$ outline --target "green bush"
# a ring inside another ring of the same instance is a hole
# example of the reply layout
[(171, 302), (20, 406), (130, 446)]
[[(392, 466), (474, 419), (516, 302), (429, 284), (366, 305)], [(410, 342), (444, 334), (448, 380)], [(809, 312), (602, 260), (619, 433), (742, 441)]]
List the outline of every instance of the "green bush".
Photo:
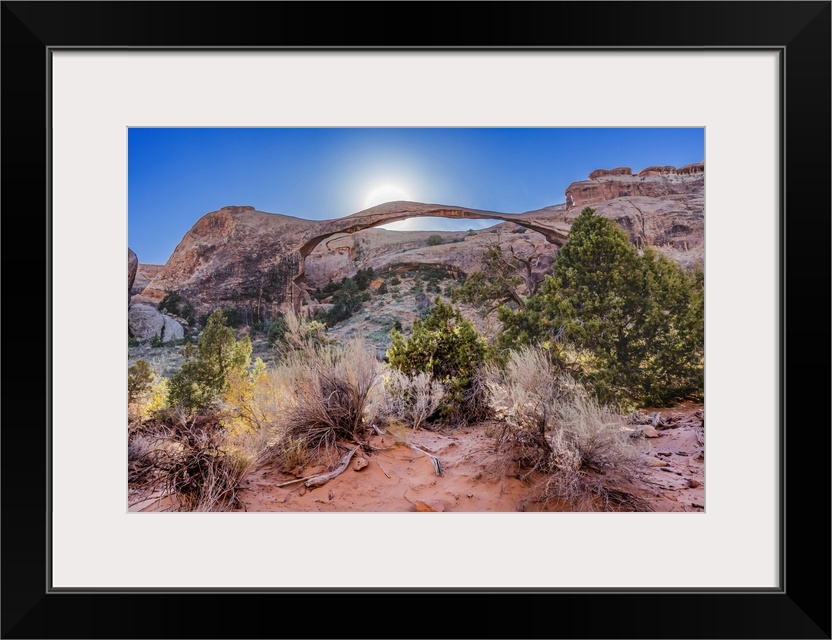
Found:
[(333, 296), (332, 307), (326, 315), (326, 322), (327, 326), (331, 327), (340, 322), (349, 318), (355, 313), (361, 310), (362, 306), (362, 301), (360, 292), (358, 287), (352, 279), (344, 279), (341, 287)]
[(703, 392), (704, 324), (704, 278), (700, 269), (690, 273), (649, 247), (640, 256), (620, 226), (587, 207), (576, 220), (556, 260), (551, 277), (547, 276), (538, 294), (529, 297), (525, 309), (513, 310), (504, 305), (498, 312), (504, 327), (499, 339), (502, 348), (517, 348), (529, 344), (539, 344), (548, 350), (554, 361), (570, 369), (594, 390), (600, 401), (642, 405), (664, 405), (683, 398), (701, 398)]
[(353, 279), (359, 291), (363, 291), (367, 289), (369, 285), (375, 277), (375, 273), (373, 267), (369, 267), (364, 269), (359, 269)]
[(221, 310), (217, 310), (209, 317), (197, 344), (195, 357), (188, 351), (188, 359), (177, 373), (171, 377), (169, 385), (169, 401), (171, 405), (181, 405), (187, 409), (201, 412), (206, 410), (228, 389), (230, 376), (249, 369), (252, 345), (248, 336), (237, 342), (232, 329), (226, 326), (227, 319)]
[(463, 422), (478, 417), (475, 410), (482, 399), (476, 394), (475, 375), (485, 356), (485, 342), (471, 322), (463, 317), (458, 310), (445, 303), (437, 296), (434, 300), (434, 305), (423, 319), (415, 318), (409, 338), (405, 339), (401, 332), (394, 328), (390, 333), (392, 342), (387, 351), (387, 357), (391, 366), (410, 377), (425, 371), (446, 387), (448, 394), (442, 410), (443, 416), (456, 422)]
[(431, 234), (427, 239), (427, 246), (435, 246), (443, 244), (444, 240), (442, 236), (438, 234)]
[(284, 317), (279, 317), (274, 320), (271, 326), (268, 333), (267, 339), (270, 346), (283, 343), (285, 339), (285, 336), (288, 330), (288, 325)]

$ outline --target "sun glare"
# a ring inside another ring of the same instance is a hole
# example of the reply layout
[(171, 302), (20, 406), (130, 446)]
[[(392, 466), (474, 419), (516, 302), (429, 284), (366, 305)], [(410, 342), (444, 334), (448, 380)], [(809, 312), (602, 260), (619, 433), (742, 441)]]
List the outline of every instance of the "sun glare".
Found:
[(363, 207), (368, 208), (387, 202), (402, 200), (412, 200), (411, 196), (403, 189), (394, 185), (385, 185), (373, 189), (367, 196)]

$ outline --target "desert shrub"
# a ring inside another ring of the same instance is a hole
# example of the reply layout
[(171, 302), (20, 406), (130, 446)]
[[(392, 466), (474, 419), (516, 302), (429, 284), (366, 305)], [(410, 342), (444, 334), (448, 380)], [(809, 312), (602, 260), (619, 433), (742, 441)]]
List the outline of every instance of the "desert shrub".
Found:
[(396, 329), (391, 330), (391, 345), (386, 352), (390, 366), (409, 376), (426, 372), (447, 389), (446, 403), (442, 407), (443, 416), (452, 422), (463, 423), (479, 418), (479, 410), (483, 408), (478, 386), (475, 382), (475, 374), (485, 358), (485, 343), (473, 324), (462, 316), (459, 311), (436, 297), (433, 306), (424, 318), (415, 319), (408, 340)]
[(552, 450), (546, 432), (554, 430), (557, 418), (557, 405), (568, 396), (576, 385), (571, 378), (557, 375), (546, 353), (539, 348), (527, 348), (511, 352), (505, 365), (489, 364), (484, 368), (483, 379), (490, 395), (491, 402), (496, 414), (505, 424), (512, 437), (521, 442), (528, 442), (547, 453)]
[(375, 273), (373, 267), (368, 267), (364, 269), (359, 269), (353, 279), (354, 282), (359, 291), (363, 291), (367, 289), (369, 285), (375, 277)]
[(296, 314), (292, 311), (288, 311), (274, 323), (273, 328), (269, 335), (270, 343), (276, 351), (279, 358), (290, 352), (313, 352), (319, 348), (332, 344), (333, 340), (326, 335), (326, 325), (320, 321)]
[(128, 448), (128, 484), (140, 501), (150, 497), (169, 498), (173, 509), (179, 511), (221, 511), (238, 508), (241, 504), (237, 493), (242, 479), (252, 463), (252, 458), (237, 450), (223, 448), (226, 437), (225, 431), (203, 421), (194, 420), (173, 430), (151, 436), (141, 435), (134, 437)]
[(391, 420), (402, 421), (413, 429), (417, 429), (425, 425), (427, 421), (440, 407), (445, 395), (445, 391), (443, 385), (428, 374), (424, 372), (408, 376), (397, 370), (393, 369), (386, 372), (383, 378), (383, 383), (380, 387), (374, 399), (375, 405), (373, 413), (379, 417)]
[(267, 340), (269, 345), (273, 347), (277, 344), (284, 342), (284, 338), (288, 330), (288, 326), (285, 318), (281, 316), (276, 318), (272, 323), (267, 334)]
[(145, 360), (139, 358), (135, 364), (128, 368), (128, 404), (131, 404), (146, 395), (151, 389), (156, 374)]
[(282, 409), (278, 418), (280, 433), (274, 452), (278, 454), (286, 450), (286, 442), (301, 443), (312, 458), (321, 461), (333, 462), (340, 441), (361, 442), (367, 423), (370, 393), (378, 381), (378, 363), (371, 348), (359, 341), (352, 341), (340, 346), (333, 345), (304, 352), (292, 352), (275, 367), (270, 379), (282, 398)]
[(348, 319), (362, 309), (362, 302), (360, 290), (352, 279), (345, 278), (341, 286), (333, 296), (331, 309), (326, 314), (326, 322), (327, 326), (331, 327), (340, 322)]
[(128, 368), (128, 422), (132, 425), (140, 425), (150, 412), (146, 408), (153, 389), (153, 383), (156, 376), (155, 372), (146, 361), (139, 359), (136, 363)]
[(189, 347), (186, 354), (188, 358), (179, 371), (171, 377), (169, 384), (170, 390), (170, 401), (172, 405), (180, 404), (187, 409), (194, 411), (206, 411), (227, 389), (230, 375), (247, 370), (250, 364), (252, 345), (248, 336), (237, 342), (233, 330), (226, 326), (226, 320), (222, 310), (216, 310), (209, 318), (197, 344), (195, 357)]
[(485, 368), (484, 377), (495, 412), (503, 424), (497, 435), (497, 448), (506, 458), (512, 457), (524, 467), (545, 473), (541, 496), (546, 500), (556, 499), (569, 508), (579, 511), (622, 508), (647, 509), (646, 503), (635, 497), (628, 487), (638, 481), (643, 464), (641, 452), (625, 426), (626, 420), (607, 405), (602, 404), (569, 375), (559, 372), (552, 364), (547, 353), (540, 348), (527, 348), (511, 354), (503, 368), (492, 364)]
[(387, 283), (382, 283), (377, 290), (378, 295), (383, 295), (388, 293), (388, 290)]
[(394, 286), (399, 285), (401, 284), (401, 280), (398, 277), (394, 276), (390, 279), (390, 284)]
[(442, 236), (438, 234), (433, 234), (428, 237), (426, 242), (428, 246), (435, 246), (443, 244), (444, 240)]

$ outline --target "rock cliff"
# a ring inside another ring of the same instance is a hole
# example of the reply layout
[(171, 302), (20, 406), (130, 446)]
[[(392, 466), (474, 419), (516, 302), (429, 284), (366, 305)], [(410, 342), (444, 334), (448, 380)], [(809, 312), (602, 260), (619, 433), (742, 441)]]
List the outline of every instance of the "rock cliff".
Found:
[[(468, 274), (477, 270), (483, 252), (493, 244), (510, 245), (520, 252), (535, 252), (543, 257), (538, 269), (548, 270), (573, 221), (586, 205), (622, 225), (637, 248), (651, 245), (686, 266), (702, 262), (704, 254), (704, 164), (682, 167), (654, 166), (635, 173), (625, 167), (592, 171), (588, 180), (573, 183), (565, 190), (566, 203), (520, 214), (470, 209), (465, 207), (409, 202), (390, 202), (340, 219), (310, 220), (259, 211), (251, 206), (227, 206), (203, 216), (179, 243), (168, 262), (154, 273), (137, 302), (160, 301), (167, 292), (178, 291), (203, 312), (222, 305), (245, 310), (251, 319), (271, 317), (288, 306), (299, 308), (310, 299), (306, 291), (355, 273), (359, 269), (372, 266), (376, 271), (403, 270), (424, 264), (445, 266), (453, 273)], [(437, 217), (498, 220), (501, 224), (474, 232), (403, 232), (372, 228), (383, 224), (415, 217)], [(438, 234), (443, 238), (441, 244), (428, 244), (428, 237)]]

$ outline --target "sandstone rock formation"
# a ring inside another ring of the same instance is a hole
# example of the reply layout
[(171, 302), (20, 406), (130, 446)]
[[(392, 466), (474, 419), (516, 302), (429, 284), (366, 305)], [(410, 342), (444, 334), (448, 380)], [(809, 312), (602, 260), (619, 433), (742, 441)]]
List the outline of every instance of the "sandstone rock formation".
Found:
[(164, 265), (144, 264), (139, 262), (135, 273), (135, 277), (130, 290), (130, 294), (140, 294), (158, 274), (162, 269)]
[(251, 206), (225, 207), (202, 217), (184, 237), (165, 266), (142, 293), (143, 297), (159, 302), (167, 292), (176, 290), (203, 310), (219, 306), (233, 306), (244, 310), (253, 319), (271, 317), (287, 306), (298, 308), (305, 299), (299, 285), (304, 275), (305, 259), (320, 243), (336, 234), (350, 234), (386, 223), (417, 217), (437, 217), (504, 220), (537, 232), (554, 245), (562, 246), (568, 233), (568, 226), (555, 219), (531, 212), (524, 214), (512, 214), (450, 206), (405, 202), (390, 202), (340, 219), (316, 221), (257, 211)]
[[(409, 202), (389, 202), (337, 220), (309, 220), (258, 211), (250, 206), (229, 206), (204, 215), (181, 241), (165, 266), (159, 269), (136, 301), (158, 303), (169, 291), (178, 291), (203, 313), (222, 306), (238, 308), (249, 322), (272, 317), (287, 307), (311, 302), (307, 290), (353, 274), (359, 269), (372, 266), (377, 272), (406, 270), (423, 265), (441, 265), (455, 275), (469, 274), (477, 270), (483, 253), (494, 243), (521, 252), (536, 252), (541, 258), (537, 269), (548, 272), (573, 220), (586, 205), (621, 225), (637, 247), (652, 246), (687, 267), (702, 262), (704, 255), (704, 163), (678, 168), (663, 166), (649, 167), (635, 174), (627, 167), (592, 171), (589, 180), (573, 183), (566, 189), (566, 203), (518, 214)], [(503, 223), (477, 232), (441, 232), (443, 244), (429, 246), (426, 239), (437, 232), (403, 232), (372, 228), (383, 224), (415, 217), (437, 217), (498, 220)]]
[(149, 341), (155, 336), (163, 342), (168, 342), (174, 339), (178, 340), (184, 338), (184, 329), (179, 322), (159, 312), (154, 306), (145, 304), (131, 304), (128, 313), (128, 321), (130, 332), (140, 341)]
[(566, 190), (566, 196), (569, 207), (581, 208), (624, 197), (638, 197), (660, 198), (678, 195), (686, 195), (697, 190), (704, 191), (704, 163), (683, 166), (680, 171), (671, 166), (654, 166), (648, 167), (634, 175), (628, 167), (611, 170), (596, 170), (591, 173), (588, 180), (571, 183)]
[(138, 265), (138, 259), (136, 254), (128, 247), (128, 293), (133, 286), (137, 271)]

